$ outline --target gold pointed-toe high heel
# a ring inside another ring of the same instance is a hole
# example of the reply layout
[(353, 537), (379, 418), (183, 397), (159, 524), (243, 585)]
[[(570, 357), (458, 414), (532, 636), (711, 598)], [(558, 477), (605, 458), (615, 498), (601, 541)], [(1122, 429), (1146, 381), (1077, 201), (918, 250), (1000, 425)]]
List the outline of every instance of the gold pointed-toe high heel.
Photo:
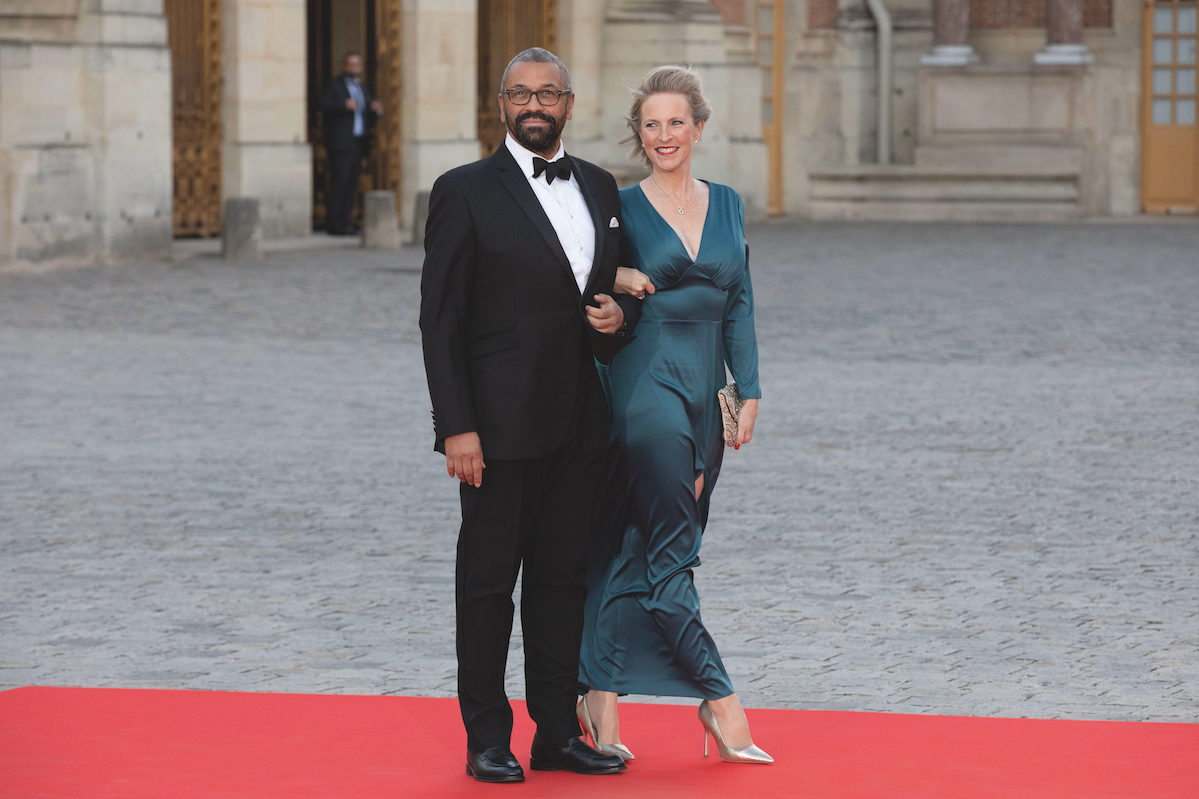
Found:
[(584, 738), (589, 737), (593, 748), (603, 754), (616, 756), (627, 762), (636, 758), (627, 747), (620, 743), (610, 744), (599, 744), (595, 728), (592, 722), (585, 702), (585, 698), (581, 698), (577, 705), (576, 714), (584, 733)]
[(753, 744), (737, 749), (733, 749), (726, 745), (722, 737), (716, 720), (707, 700), (702, 700), (697, 713), (704, 728), (704, 756), (708, 757), (708, 735), (710, 734), (717, 744), (718, 753), (723, 761), (733, 763), (743, 763), (766, 764), (773, 763), (774, 759), (764, 751)]

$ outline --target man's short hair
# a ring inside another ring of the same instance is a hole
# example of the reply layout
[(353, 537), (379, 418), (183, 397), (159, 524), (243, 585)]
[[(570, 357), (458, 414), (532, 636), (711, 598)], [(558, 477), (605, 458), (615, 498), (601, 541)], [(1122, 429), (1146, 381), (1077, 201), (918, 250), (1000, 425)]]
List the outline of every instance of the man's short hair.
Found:
[(569, 73), (566, 66), (558, 57), (548, 50), (538, 47), (531, 47), (519, 53), (509, 62), (502, 75), (499, 90), (501, 94), (506, 87), (509, 74), (515, 65), (522, 63), (547, 63), (556, 65), (559, 70), (564, 90), (571, 91), (571, 85)]

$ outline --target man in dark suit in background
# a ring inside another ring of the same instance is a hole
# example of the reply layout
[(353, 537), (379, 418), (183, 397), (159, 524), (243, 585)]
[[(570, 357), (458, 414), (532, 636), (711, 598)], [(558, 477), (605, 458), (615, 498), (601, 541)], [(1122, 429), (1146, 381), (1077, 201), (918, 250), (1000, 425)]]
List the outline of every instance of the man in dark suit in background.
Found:
[(622, 759), (603, 755), (583, 743), (575, 711), (588, 545), (608, 441), (608, 411), (594, 362), (607, 363), (627, 342), (640, 314), (639, 301), (627, 295), (612, 296), (617, 266), (631, 262), (623, 250), (620, 201), (612, 175), (563, 151), (560, 136), (574, 104), (568, 71), (556, 56), (538, 47), (518, 54), (505, 71), (498, 102), (509, 136), (493, 155), (441, 175), (432, 189), (426, 230), (420, 320), (438, 452), (445, 453), (448, 473), (459, 478), (462, 515), (456, 562), (456, 617), (460, 707), (467, 734), (467, 773), (484, 782), (518, 782), (525, 776), (510, 748), (513, 714), (503, 687), (513, 616), (512, 590), (523, 561), (521, 608), (528, 710), (537, 727), (529, 765), (534, 769), (608, 775), (625, 769)]
[(356, 235), (360, 232), (350, 224), (363, 159), (369, 150), (369, 134), (375, 120), (383, 114), (382, 104), (374, 98), (362, 82), (363, 60), (359, 54), (352, 52), (343, 56), (342, 73), (328, 85), (319, 100), (319, 108), (323, 112), (324, 138), (328, 162), (328, 189), (326, 195), (326, 231), (332, 235)]

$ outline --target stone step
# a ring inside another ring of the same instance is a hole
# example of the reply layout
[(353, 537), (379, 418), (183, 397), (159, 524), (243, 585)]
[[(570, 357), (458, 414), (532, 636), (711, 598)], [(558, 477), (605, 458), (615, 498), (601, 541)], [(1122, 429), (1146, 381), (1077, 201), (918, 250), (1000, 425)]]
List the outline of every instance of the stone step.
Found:
[(1020, 172), (1081, 172), (1083, 152), (1081, 147), (1058, 145), (1031, 144), (1027, 145), (1006, 145), (916, 146), (915, 151), (915, 163), (917, 167), (968, 169), (984, 168), (1013, 170)]
[(810, 213), (815, 219), (1007, 221), (1078, 218), (1081, 214), (1078, 169), (1044, 163), (1020, 169), (998, 164), (916, 166), (908, 165), (868, 165), (822, 169), (810, 173)]
[(866, 201), (858, 202), (818, 200), (810, 202), (807, 215), (812, 219), (836, 221), (940, 221), (967, 222), (1048, 222), (1067, 221), (1082, 218), (1082, 213), (1078, 203), (1062, 202), (942, 202), (910, 201), (906, 202)]

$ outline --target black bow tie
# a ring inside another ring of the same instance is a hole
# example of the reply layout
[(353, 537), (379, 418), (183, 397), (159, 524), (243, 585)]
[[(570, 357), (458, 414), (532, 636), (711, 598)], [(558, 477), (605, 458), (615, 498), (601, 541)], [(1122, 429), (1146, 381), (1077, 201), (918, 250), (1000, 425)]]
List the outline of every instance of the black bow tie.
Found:
[(571, 174), (571, 168), (567, 158), (562, 158), (552, 162), (549, 162), (539, 157), (534, 157), (533, 162), (534, 166), (533, 177), (537, 179), (544, 171), (547, 183), (552, 184), (555, 178), (559, 178), (565, 181), (569, 181)]

